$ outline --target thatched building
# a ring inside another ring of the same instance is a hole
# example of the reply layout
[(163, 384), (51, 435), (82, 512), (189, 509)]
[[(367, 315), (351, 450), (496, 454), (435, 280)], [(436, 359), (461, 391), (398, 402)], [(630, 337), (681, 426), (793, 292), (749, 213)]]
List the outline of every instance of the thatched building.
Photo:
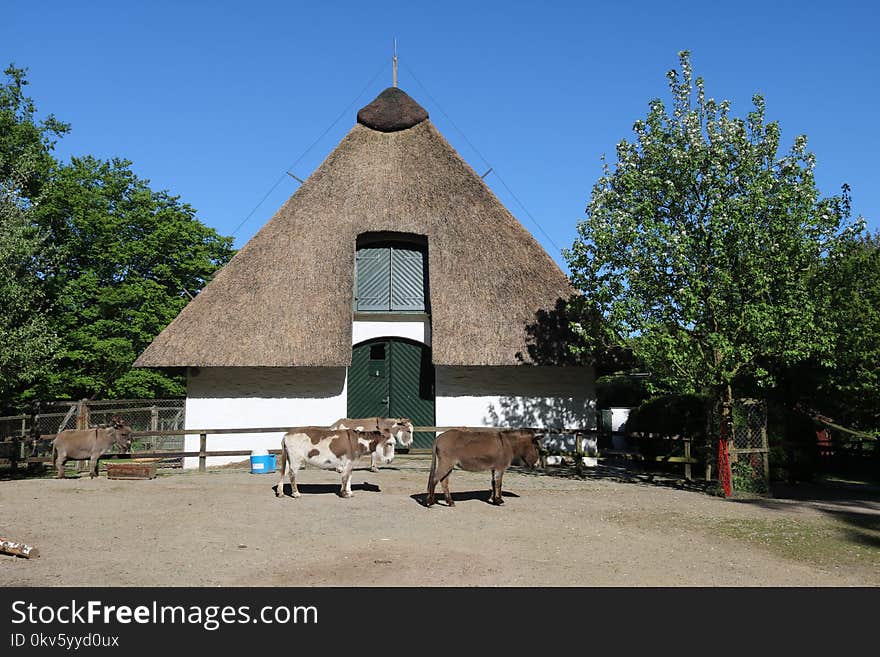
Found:
[[(593, 425), (593, 369), (529, 363), (529, 328), (539, 313), (572, 293), (564, 273), (434, 127), (425, 110), (399, 88), (389, 88), (358, 113), (356, 125), (310, 177), (138, 358), (136, 367), (188, 367), (187, 428), (326, 425), (343, 416), (410, 416), (417, 425)], [(222, 449), (277, 447), (278, 435), (224, 438)], [(431, 436), (420, 436), (416, 446), (429, 446)]]

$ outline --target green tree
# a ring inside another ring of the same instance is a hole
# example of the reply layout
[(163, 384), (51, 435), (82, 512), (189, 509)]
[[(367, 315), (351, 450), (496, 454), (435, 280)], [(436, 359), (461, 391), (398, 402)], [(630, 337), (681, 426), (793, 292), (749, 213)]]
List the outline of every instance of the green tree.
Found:
[(24, 94), (26, 70), (11, 65), (5, 69), (6, 80), (0, 86), (0, 374), (0, 411), (22, 406), (28, 399), (44, 394), (46, 379), (55, 366), (55, 356), (59, 342), (49, 319), (51, 300), (46, 287), (47, 277), (51, 275), (55, 259), (54, 247), (36, 223), (34, 210), (40, 201), (40, 195), (56, 164), (51, 152), (57, 138), (70, 129), (51, 115), (37, 123), (35, 103)]
[(148, 181), (138, 178), (125, 160), (102, 161), (91, 157), (74, 158), (64, 165), (51, 154), (56, 140), (70, 129), (51, 115), (39, 121), (34, 101), (25, 95), (26, 70), (10, 65), (0, 89), (0, 373), (0, 408), (21, 408), (29, 399), (55, 397), (61, 398), (183, 395), (183, 377), (176, 371), (132, 370), (133, 360), (232, 255), (232, 238), (223, 237), (199, 221), (193, 208), (168, 192), (151, 190)]
[(0, 87), (0, 178), (5, 185), (13, 187), (22, 198), (34, 201), (57, 163), (51, 153), (58, 138), (69, 132), (71, 126), (58, 120), (51, 114), (38, 123), (36, 117), (36, 108), (33, 100), (25, 95), (24, 88), (28, 83), (26, 76), (27, 70), (11, 64), (3, 71), (7, 79)]
[(61, 337), (60, 366), (50, 380), (50, 388), (55, 396), (142, 397), (184, 395), (183, 379), (172, 371), (131, 369), (134, 360), (232, 254), (232, 238), (222, 236), (196, 219), (195, 209), (164, 191), (154, 191), (131, 171), (131, 163), (123, 160), (104, 161), (85, 156), (60, 167), (37, 210), (40, 224), (47, 230), (59, 253), (60, 263), (51, 283), (56, 300), (54, 322)]
[(880, 326), (880, 232), (874, 235), (850, 236), (840, 242), (822, 269), (821, 280), (827, 288), (827, 304), (820, 310), (833, 322), (835, 340), (829, 366), (818, 368), (819, 379), (817, 387), (819, 394), (812, 402), (812, 406), (831, 416), (839, 422), (858, 428), (877, 431), (880, 427)]
[(40, 395), (45, 389), (42, 384), (52, 372), (59, 342), (48, 319), (49, 302), (44, 285), (46, 273), (51, 269), (53, 254), (45, 235), (33, 222), (33, 206), (21, 196), (19, 182), (27, 177), (8, 170), (9, 178), (0, 180), (0, 373), (0, 412), (22, 405), (30, 398)]
[(811, 285), (812, 277), (843, 233), (858, 231), (859, 222), (851, 224), (848, 192), (822, 199), (814, 181), (815, 159), (804, 136), (796, 137), (788, 155), (779, 156), (780, 128), (777, 122), (765, 122), (765, 99), (755, 94), (752, 109), (744, 120), (730, 115), (730, 102), (706, 98), (703, 79), (693, 80), (689, 52), (679, 54), (681, 69), (667, 73), (672, 97), (671, 112), (660, 99), (651, 100), (648, 117), (634, 123), (635, 141), (620, 141), (614, 170), (607, 165), (595, 186), (573, 247), (565, 252), (575, 283), (585, 295), (576, 302), (604, 319), (599, 332), (583, 336), (587, 344), (598, 341), (626, 345), (652, 370), (654, 386), (681, 393), (709, 393), (726, 415), (737, 380), (751, 380), (765, 386), (773, 384), (775, 370), (814, 356), (826, 362), (834, 345), (827, 318)]

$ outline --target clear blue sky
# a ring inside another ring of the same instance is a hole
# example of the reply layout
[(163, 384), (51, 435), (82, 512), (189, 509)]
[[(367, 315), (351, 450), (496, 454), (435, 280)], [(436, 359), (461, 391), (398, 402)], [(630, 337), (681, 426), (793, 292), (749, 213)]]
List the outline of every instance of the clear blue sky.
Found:
[[(60, 142), (57, 154), (128, 158), (155, 189), (167, 189), (198, 209), (200, 220), (243, 245), (299, 185), (284, 170), (306, 179), (355, 123), (356, 111), (391, 83), (391, 40), (397, 36), (400, 61), (399, 85), (427, 109), (433, 122), (478, 174), (494, 168), (486, 180), (497, 196), (565, 269), (559, 249), (572, 245), (604, 152), (613, 163), (616, 142), (632, 135), (632, 122), (646, 115), (650, 98), (667, 98), (666, 72), (678, 65), (677, 51), (690, 49), (695, 73), (706, 78), (708, 96), (731, 99), (735, 115), (745, 116), (755, 91), (765, 95), (768, 119), (781, 122), (785, 150), (797, 134), (806, 134), (817, 159), (817, 178), (823, 195), (836, 194), (844, 181), (852, 187), (854, 215), (864, 215), (872, 232), (880, 229), (880, 190), (876, 160), (880, 147), (880, 46), (877, 38), (880, 10), (873, 2), (533, 2), (482, 0), (435, 2), (291, 2), (254, 0), (247, 2), (95, 2), (13, 0), (5, 5), (0, 30), (0, 63), (29, 67), (30, 91), (42, 115), (49, 112), (72, 124), (72, 133)], [(245, 223), (241, 224), (283, 175), (281, 182)]]

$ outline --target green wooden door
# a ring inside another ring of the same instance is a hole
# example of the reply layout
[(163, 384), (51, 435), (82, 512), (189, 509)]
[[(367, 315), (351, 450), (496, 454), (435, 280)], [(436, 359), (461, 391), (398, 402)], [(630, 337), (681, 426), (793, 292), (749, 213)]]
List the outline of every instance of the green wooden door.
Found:
[[(383, 416), (388, 417), (409, 417), (415, 426), (433, 426), (435, 420), (434, 371), (428, 347), (419, 343), (393, 338), (381, 338), (355, 346), (348, 381), (347, 404), (349, 417)], [(419, 432), (414, 435), (413, 449), (428, 449), (433, 445), (434, 433)]]
[(389, 416), (389, 350), (387, 341), (373, 341), (355, 347), (353, 351), (352, 364), (349, 370), (347, 401), (347, 416), (353, 418), (377, 416)]

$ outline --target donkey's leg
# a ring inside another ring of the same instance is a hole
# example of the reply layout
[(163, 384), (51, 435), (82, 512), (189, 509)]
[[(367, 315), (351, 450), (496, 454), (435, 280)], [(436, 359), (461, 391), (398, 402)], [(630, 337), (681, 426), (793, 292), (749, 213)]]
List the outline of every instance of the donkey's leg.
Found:
[(370, 470), (373, 472), (378, 472), (379, 470), (378, 462), (379, 458), (378, 454), (375, 451), (371, 453), (371, 465)]
[(97, 465), (100, 455), (90, 457), (90, 478), (94, 478), (98, 476), (97, 469)]
[(65, 455), (59, 452), (56, 458), (55, 464), (57, 472), (55, 477), (59, 479), (64, 479), (64, 465), (66, 457)]
[(285, 475), (287, 474), (289, 466), (287, 463), (282, 463), (282, 465), (278, 482), (276, 489), (276, 497), (283, 497), (283, 488)]
[(301, 493), (298, 490), (296, 482), (296, 475), (302, 463), (297, 459), (291, 459), (288, 463), (291, 483), (292, 495), (293, 498), (297, 498), (301, 497)]
[(354, 496), (351, 490), (351, 477), (354, 461), (349, 459), (343, 466), (342, 480), (340, 494), (344, 498), (350, 498)]
[(449, 478), (452, 470), (451, 466), (440, 479), (443, 488), (444, 496), (449, 507), (454, 507), (455, 505), (454, 501), (451, 494), (449, 487)]
[(493, 470), (494, 487), (493, 492), (494, 498), (493, 503), (497, 505), (503, 505), (504, 503), (502, 492), (502, 479), (504, 471), (503, 469), (497, 471), (497, 475)]

